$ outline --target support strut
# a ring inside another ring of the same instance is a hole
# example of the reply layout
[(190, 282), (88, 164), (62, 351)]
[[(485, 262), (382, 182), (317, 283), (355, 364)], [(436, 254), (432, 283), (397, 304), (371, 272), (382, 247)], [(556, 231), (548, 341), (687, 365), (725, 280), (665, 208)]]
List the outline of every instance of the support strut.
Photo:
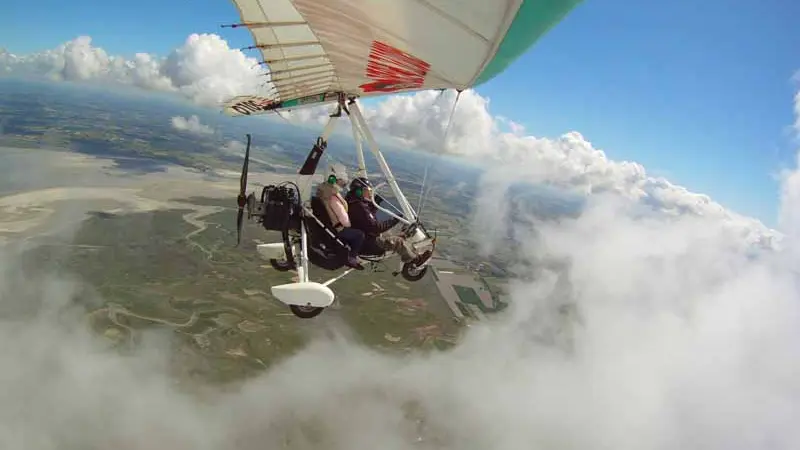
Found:
[[(404, 221), (416, 222), (417, 215), (413, 208), (401, 190), (383, 155), (366, 122), (355, 99), (351, 99), (348, 103), (346, 111), (359, 130), (360, 134), (364, 137), (367, 142), (368, 146), (375, 157), (381, 170), (384, 174), (390, 187), (402, 210), (406, 220)], [(363, 151), (361, 154), (363, 159)]]

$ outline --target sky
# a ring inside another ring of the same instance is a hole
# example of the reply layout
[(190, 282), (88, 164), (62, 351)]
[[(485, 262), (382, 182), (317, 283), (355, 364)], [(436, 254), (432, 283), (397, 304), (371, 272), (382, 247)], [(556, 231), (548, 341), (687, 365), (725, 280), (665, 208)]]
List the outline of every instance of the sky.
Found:
[[(492, 109), (525, 125), (535, 135), (553, 136), (575, 129), (614, 159), (631, 159), (695, 191), (702, 192), (731, 207), (773, 223), (778, 208), (774, 200), (779, 185), (770, 176), (794, 156), (786, 131), (793, 121), (792, 99), (795, 88), (790, 80), (800, 65), (798, 50), (800, 31), (795, 21), (800, 14), (800, 2), (789, 0), (748, 0), (668, 1), (587, 0), (505, 73), (478, 90), (492, 99)], [(524, 92), (529, 99), (523, 103), (514, 93)]]
[[(632, 2), (625, 0), (586, 0), (501, 75), (476, 89), (488, 100), (492, 115), (512, 119), (533, 136), (554, 138), (575, 130), (610, 159), (634, 161), (645, 167), (650, 176), (662, 176), (694, 192), (704, 193), (736, 212), (757, 218), (769, 226), (777, 224), (777, 173), (791, 163), (794, 148), (788, 130), (793, 121), (792, 98), (795, 87), (791, 80), (800, 63), (793, 45), (800, 40), (800, 31), (791, 21), (800, 14), (800, 3), (784, 0), (764, 2), (712, 0), (699, 4), (690, 0), (663, 2)], [(215, 33), (227, 40), (232, 49), (251, 45), (248, 32), (219, 28), (221, 24), (239, 21), (232, 2), (216, 1), (188, 8), (178, 3), (151, 1), (100, 3), (78, 0), (63, 8), (60, 2), (42, 1), (33, 10), (24, 2), (12, 0), (0, 4), (0, 46), (18, 55), (44, 51), (83, 35), (92, 37), (92, 45), (131, 60), (138, 51), (163, 57), (185, 42), (191, 33)]]

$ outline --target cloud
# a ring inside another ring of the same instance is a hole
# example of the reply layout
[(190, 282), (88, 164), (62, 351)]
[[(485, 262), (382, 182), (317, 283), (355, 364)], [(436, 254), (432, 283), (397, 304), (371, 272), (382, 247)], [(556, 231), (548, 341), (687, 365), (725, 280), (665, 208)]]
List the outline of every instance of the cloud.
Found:
[(485, 178), (485, 183), (499, 184), (507, 187), (519, 181), (556, 187), (565, 191), (587, 196), (609, 193), (640, 205), (645, 205), (659, 213), (674, 216), (689, 215), (703, 217), (716, 223), (723, 223), (727, 232), (758, 246), (772, 246), (779, 238), (779, 234), (769, 229), (757, 220), (740, 215), (724, 207), (706, 195), (692, 192), (663, 178), (649, 175), (643, 165), (630, 161), (614, 161), (578, 132), (573, 131), (554, 139), (529, 135), (522, 125), (503, 117), (493, 116), (489, 109), (490, 101), (475, 91), (469, 90), (462, 93), (454, 110), (455, 92), (423, 92), (411, 95), (395, 95), (364, 112), (373, 130), (399, 139), (409, 145), (434, 152), (461, 155), (487, 169), (491, 174)]
[(171, 118), (171, 124), (173, 128), (183, 131), (187, 131), (191, 133), (203, 135), (204, 134), (213, 134), (214, 130), (209, 126), (200, 123), (199, 116), (193, 115), (187, 119), (187, 118), (180, 116), (175, 116)]
[[(800, 136), (800, 89), (794, 94), (794, 111), (795, 115), (794, 128), (794, 132), (795, 136)], [(800, 69), (793, 75), (792, 79), (796, 86), (800, 86)]]
[[(529, 135), (522, 125), (507, 118), (491, 115), (489, 99), (472, 90), (463, 91), (454, 110), (455, 92), (440, 93), (432, 91), (386, 97), (373, 107), (364, 108), (364, 115), (374, 133), (397, 140), (402, 144), (436, 153), (459, 155), (487, 169), (491, 174), (484, 179), (486, 183), (502, 184), (506, 190), (511, 184), (522, 181), (532, 184), (549, 185), (565, 191), (585, 196), (609, 193), (648, 207), (658, 213), (676, 217), (686, 215), (698, 216), (724, 225), (724, 231), (755, 246), (772, 247), (780, 240), (780, 234), (766, 227), (759, 221), (731, 211), (704, 194), (692, 192), (661, 177), (651, 176), (641, 164), (631, 161), (614, 161), (578, 132), (572, 131), (554, 139)], [(323, 124), (327, 118), (327, 108), (318, 107), (288, 112), (291, 121)]]
[[(791, 241), (800, 241), (800, 150), (795, 157), (795, 169), (785, 169), (780, 173), (781, 185), (781, 206), (778, 220), (781, 230), (793, 239)], [(800, 83), (798, 83), (798, 90), (794, 97), (795, 122), (794, 139), (800, 138)], [(795, 80), (800, 82), (800, 70), (795, 75)]]
[(245, 152), (246, 148), (246, 144), (240, 141), (234, 140), (227, 140), (220, 149), (223, 152), (232, 155), (239, 156), (243, 156)]
[(256, 59), (248, 57), (238, 50), (230, 48), (225, 40), (214, 34), (191, 34), (182, 45), (171, 52), (163, 59), (146, 53), (138, 53), (131, 59), (109, 55), (101, 48), (93, 46), (90, 36), (81, 36), (50, 50), (28, 55), (18, 55), (0, 51), (0, 72), (8, 75), (45, 76), (54, 80), (103, 82), (128, 85), (150, 90), (174, 92), (202, 105), (215, 106), (235, 95), (265, 92), (263, 70)]
[[(330, 104), (325, 106), (302, 107), (286, 111), (282, 111), (281, 114), (287, 121), (296, 125), (300, 125), (304, 124), (309, 125), (317, 125), (324, 126), (327, 122), (329, 118), (329, 115), (333, 107)], [(346, 117), (345, 122), (349, 121)]]

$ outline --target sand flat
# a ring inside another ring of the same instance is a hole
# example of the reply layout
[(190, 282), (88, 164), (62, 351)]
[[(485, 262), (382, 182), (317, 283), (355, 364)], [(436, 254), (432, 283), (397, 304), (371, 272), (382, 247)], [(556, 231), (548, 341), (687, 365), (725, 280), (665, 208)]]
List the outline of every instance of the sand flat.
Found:
[[(179, 166), (167, 166), (166, 171), (132, 176), (113, 167), (113, 160), (69, 152), (61, 152), (52, 150), (8, 149), (3, 158), (11, 159), (13, 169), (24, 172), (28, 166), (32, 177), (41, 176), (40, 166), (33, 161), (47, 161), (48, 174), (55, 172), (64, 180), (74, 180), (74, 186), (68, 181), (62, 182), (62, 186), (16, 192), (0, 197), (0, 232), (6, 235), (34, 235), (42, 231), (58, 212), (74, 213), (76, 219), (82, 218), (89, 210), (113, 212), (140, 212), (164, 209), (189, 209), (196, 213), (189, 216), (195, 226), (204, 226), (196, 218), (216, 212), (220, 207), (190, 204), (182, 200), (195, 196), (222, 198), (230, 198), (232, 208), (239, 188), (239, 174), (231, 171), (219, 171), (214, 178)], [(260, 189), (261, 185), (297, 179), (296, 175), (252, 172), (250, 176), (249, 191)]]

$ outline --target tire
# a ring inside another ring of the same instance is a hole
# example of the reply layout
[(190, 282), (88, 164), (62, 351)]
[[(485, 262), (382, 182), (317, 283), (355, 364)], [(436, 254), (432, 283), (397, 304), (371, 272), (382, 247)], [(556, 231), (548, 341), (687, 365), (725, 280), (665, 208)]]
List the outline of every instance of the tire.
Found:
[(405, 263), (402, 268), (401, 273), (402, 277), (406, 280), (411, 282), (415, 282), (421, 280), (426, 274), (428, 270), (428, 266), (423, 266), (420, 270), (416, 265), (412, 263)]
[(280, 272), (286, 272), (291, 270), (295, 267), (289, 261), (283, 260), (278, 260), (273, 258), (269, 260), (272, 267), (276, 270)]
[(291, 312), (296, 316), (303, 319), (309, 319), (317, 316), (323, 312), (324, 308), (322, 307), (315, 307), (295, 305), (289, 305)]

